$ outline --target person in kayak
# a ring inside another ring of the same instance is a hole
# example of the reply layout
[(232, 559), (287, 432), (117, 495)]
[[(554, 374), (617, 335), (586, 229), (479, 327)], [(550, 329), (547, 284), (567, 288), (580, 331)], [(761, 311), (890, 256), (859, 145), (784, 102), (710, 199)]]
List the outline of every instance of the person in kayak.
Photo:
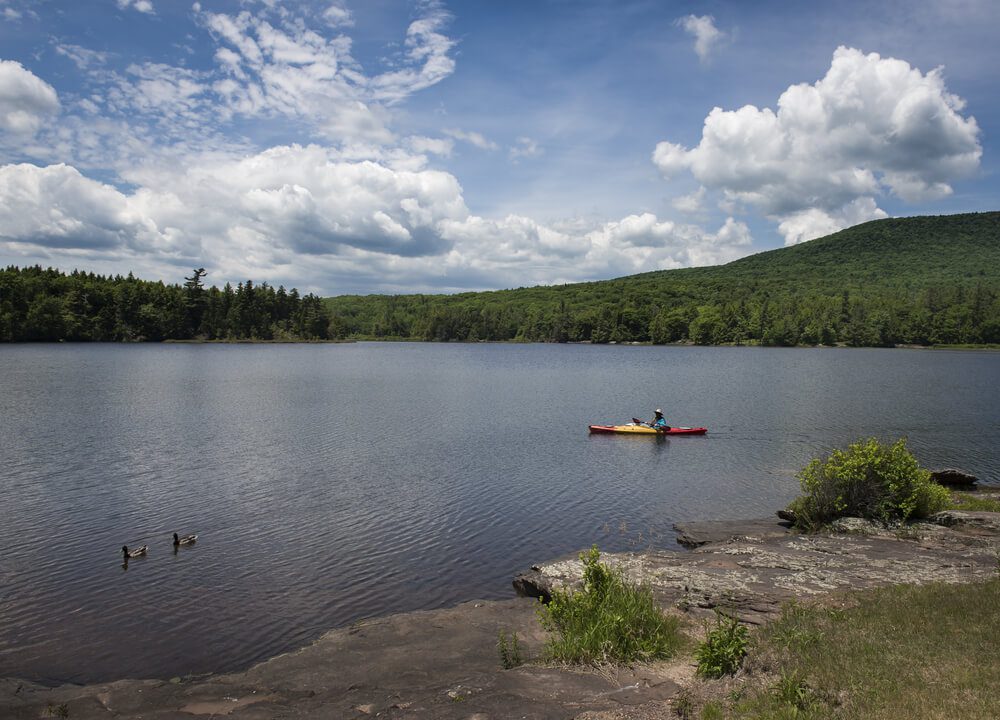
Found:
[(655, 415), (653, 420), (649, 424), (652, 428), (659, 430), (666, 431), (670, 430), (670, 426), (666, 422), (661, 409), (657, 408), (655, 411)]

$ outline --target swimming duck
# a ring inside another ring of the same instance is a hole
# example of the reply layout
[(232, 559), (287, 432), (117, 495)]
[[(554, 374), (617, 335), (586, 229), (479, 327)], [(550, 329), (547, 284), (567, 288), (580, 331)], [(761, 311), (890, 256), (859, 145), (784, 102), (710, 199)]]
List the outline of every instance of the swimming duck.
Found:
[(145, 555), (148, 548), (147, 544), (142, 546), (131, 550), (126, 546), (121, 547), (124, 559), (135, 558)]
[(187, 545), (192, 544), (197, 540), (198, 536), (197, 534), (191, 534), (182, 536), (178, 536), (178, 534), (174, 532), (173, 537), (173, 543), (175, 547), (183, 545)]

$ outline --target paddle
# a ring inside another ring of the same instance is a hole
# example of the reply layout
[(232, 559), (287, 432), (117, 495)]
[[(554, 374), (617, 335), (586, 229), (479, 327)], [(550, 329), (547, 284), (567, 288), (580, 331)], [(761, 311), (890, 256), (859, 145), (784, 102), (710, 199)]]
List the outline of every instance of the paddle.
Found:
[(633, 423), (649, 427), (655, 430), (659, 433), (667, 433), (671, 429), (670, 426), (659, 426), (653, 425), (645, 421), (638, 418), (633, 417), (632, 419)]

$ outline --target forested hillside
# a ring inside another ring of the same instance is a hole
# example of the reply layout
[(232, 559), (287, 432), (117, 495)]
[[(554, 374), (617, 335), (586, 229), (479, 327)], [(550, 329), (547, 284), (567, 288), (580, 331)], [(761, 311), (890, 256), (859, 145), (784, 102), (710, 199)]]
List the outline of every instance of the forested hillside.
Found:
[(75, 271), (70, 274), (38, 267), (0, 269), (0, 341), (158, 341), (166, 339), (243, 340), (299, 340), (348, 338), (562, 342), (679, 342), (781, 345), (846, 343), (852, 345), (1000, 343), (1000, 212), (878, 220), (799, 245), (754, 255), (722, 266), (653, 272), (600, 282), (451, 295), (345, 296), (324, 299), (249, 281), (233, 286), (204, 288), (202, 268), (177, 285)]
[(608, 281), (453, 295), (359, 296), (327, 297), (326, 304), (336, 319), (338, 334), (358, 337), (436, 340), (490, 340), (623, 342), (634, 341), (660, 343), (687, 341), (703, 344), (736, 343), (778, 345), (847, 343), (853, 345), (1000, 343), (1000, 212), (877, 220), (792, 247), (761, 253), (721, 266), (652, 272)]
[(329, 337), (330, 317), (321, 299), (314, 295), (299, 296), (297, 290), (274, 289), (266, 283), (256, 286), (249, 280), (233, 288), (228, 284), (222, 289), (203, 286), (204, 269), (196, 269), (183, 285), (173, 285), (136, 279), (132, 275), (108, 277), (77, 271), (68, 275), (56, 270), (37, 267), (18, 268), (13, 266), (0, 271), (0, 341), (158, 341), (167, 339), (238, 340), (298, 340), (325, 339)]

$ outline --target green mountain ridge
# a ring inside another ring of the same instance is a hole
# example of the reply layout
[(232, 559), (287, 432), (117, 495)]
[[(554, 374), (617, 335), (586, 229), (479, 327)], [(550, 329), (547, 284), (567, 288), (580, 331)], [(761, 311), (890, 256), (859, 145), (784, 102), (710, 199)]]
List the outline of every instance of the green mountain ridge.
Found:
[(518, 340), (529, 341), (746, 343), (776, 345), (847, 343), (853, 345), (1000, 343), (1000, 211), (968, 214), (875, 220), (794, 246), (759, 253), (719, 266), (656, 271), (604, 281), (450, 295), (344, 296), (325, 299), (341, 334), (357, 337), (435, 340)]

